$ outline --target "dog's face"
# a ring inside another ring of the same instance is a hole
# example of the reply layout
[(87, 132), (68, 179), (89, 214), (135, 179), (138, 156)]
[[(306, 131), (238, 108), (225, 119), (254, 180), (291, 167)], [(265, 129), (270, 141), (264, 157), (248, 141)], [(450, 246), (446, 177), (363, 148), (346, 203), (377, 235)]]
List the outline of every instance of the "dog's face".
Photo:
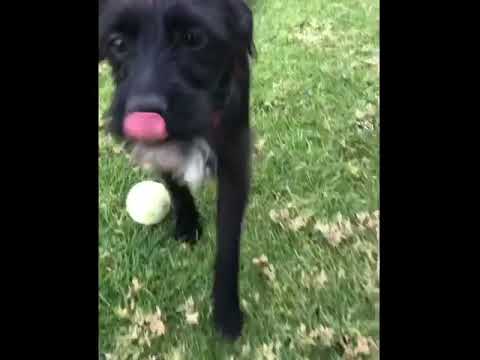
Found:
[(118, 136), (124, 137), (123, 124), (127, 114), (138, 112), (160, 114), (165, 121), (168, 133), (173, 138), (191, 137), (204, 134), (210, 129), (213, 112), (223, 105), (228, 87), (237, 69), (248, 66), (248, 55), (252, 50), (252, 15), (243, 0), (108, 0), (99, 2), (100, 17), (99, 22), (99, 61), (106, 60), (111, 64), (116, 85), (116, 90), (111, 109), (112, 120), (110, 129)]

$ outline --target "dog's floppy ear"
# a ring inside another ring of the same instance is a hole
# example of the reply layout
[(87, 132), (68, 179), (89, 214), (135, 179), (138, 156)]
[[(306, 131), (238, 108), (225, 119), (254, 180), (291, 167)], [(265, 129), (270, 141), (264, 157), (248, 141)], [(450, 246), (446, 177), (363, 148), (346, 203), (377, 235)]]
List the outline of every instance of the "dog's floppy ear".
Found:
[(98, 0), (98, 47), (99, 45), (98, 52), (98, 62), (100, 62), (104, 60), (106, 56), (105, 50), (105, 45), (103, 40), (102, 40), (104, 36), (104, 23), (103, 19), (105, 11), (105, 10), (108, 0)]
[(107, 0), (98, 0), (99, 12), (99, 16), (102, 12), (102, 11), (104, 8), (107, 2)]
[(229, 0), (230, 7), (232, 12), (234, 24), (232, 24), (232, 28), (239, 46), (239, 51), (247, 54), (251, 56), (255, 56), (255, 47), (253, 37), (253, 16), (251, 11), (249, 7), (244, 0)]

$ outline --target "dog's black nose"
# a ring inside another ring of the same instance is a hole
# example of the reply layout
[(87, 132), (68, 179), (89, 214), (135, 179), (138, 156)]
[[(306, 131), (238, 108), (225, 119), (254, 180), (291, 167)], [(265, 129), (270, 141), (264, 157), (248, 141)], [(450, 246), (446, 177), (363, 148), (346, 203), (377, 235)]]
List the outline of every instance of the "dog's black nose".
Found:
[(167, 102), (165, 97), (152, 94), (146, 95), (135, 95), (130, 98), (127, 102), (126, 109), (127, 113), (138, 112), (153, 112), (164, 116), (167, 109)]

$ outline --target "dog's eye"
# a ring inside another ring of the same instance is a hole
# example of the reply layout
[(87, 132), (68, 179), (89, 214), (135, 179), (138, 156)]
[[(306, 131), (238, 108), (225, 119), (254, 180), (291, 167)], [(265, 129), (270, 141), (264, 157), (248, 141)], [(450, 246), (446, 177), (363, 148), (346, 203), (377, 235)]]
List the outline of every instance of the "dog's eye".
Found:
[(118, 34), (113, 34), (115, 35), (112, 35), (110, 40), (109, 45), (110, 50), (115, 57), (120, 58), (124, 56), (128, 52), (128, 48), (127, 43), (125, 38)]
[(198, 30), (192, 30), (188, 31), (179, 31), (174, 33), (173, 40), (173, 45), (177, 47), (179, 46), (191, 48), (198, 48), (202, 47), (205, 43), (206, 38), (203, 33)]
[(192, 32), (185, 32), (183, 35), (183, 41), (184, 45), (192, 47), (196, 46), (198, 42), (198, 36)]

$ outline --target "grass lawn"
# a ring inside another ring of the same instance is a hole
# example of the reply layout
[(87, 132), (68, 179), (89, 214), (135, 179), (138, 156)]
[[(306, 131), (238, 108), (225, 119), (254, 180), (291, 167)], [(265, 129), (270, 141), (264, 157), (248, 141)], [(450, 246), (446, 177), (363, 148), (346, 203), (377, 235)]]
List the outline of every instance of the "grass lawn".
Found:
[(242, 243), (240, 280), (242, 305), (248, 317), (242, 338), (234, 344), (225, 343), (213, 330), (210, 297), (215, 246), (215, 187), (211, 184), (198, 194), (198, 204), (204, 219), (204, 236), (194, 248), (183, 246), (172, 238), (173, 224), (170, 216), (162, 225), (147, 227), (134, 224), (125, 212), (125, 198), (130, 187), (138, 181), (151, 178), (149, 174), (132, 168), (119, 146), (105, 134), (103, 117), (113, 90), (108, 68), (102, 65), (99, 70), (100, 92), (99, 224), (100, 284), (100, 350), (109, 359), (318, 359), (378, 358), (379, 342), (378, 216), (379, 192), (379, 1), (355, 0), (258, 0), (254, 5), (258, 59), (253, 65), (252, 123), (257, 135), (252, 191)]

